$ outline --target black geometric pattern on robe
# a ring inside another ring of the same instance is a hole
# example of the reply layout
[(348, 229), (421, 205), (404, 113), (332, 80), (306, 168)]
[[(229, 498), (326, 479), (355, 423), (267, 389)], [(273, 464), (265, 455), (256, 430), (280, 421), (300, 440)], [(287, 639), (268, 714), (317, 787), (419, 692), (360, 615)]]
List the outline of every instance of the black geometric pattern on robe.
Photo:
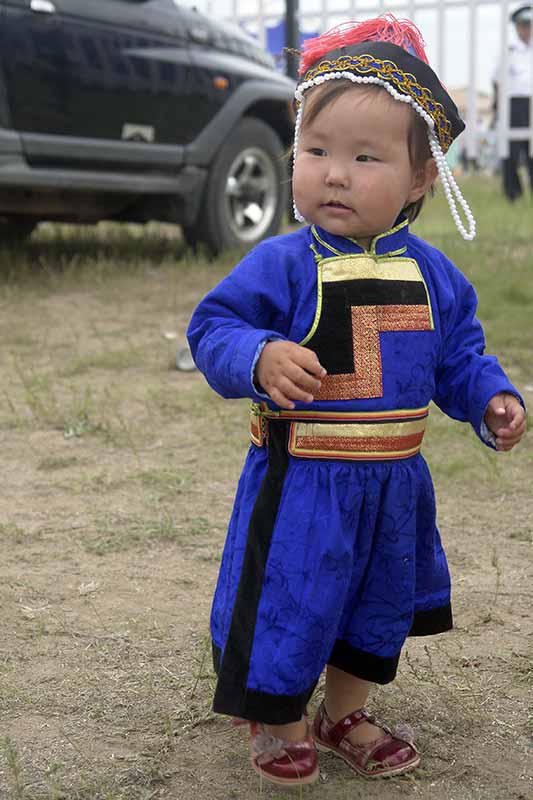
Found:
[(351, 308), (358, 306), (375, 305), (379, 306), (394, 305), (428, 305), (425, 285), (420, 281), (412, 281), (369, 279), (355, 279), (351, 280), (322, 282), (322, 305), (320, 319), (316, 330), (306, 346), (317, 354), (319, 361), (327, 370), (329, 375), (350, 374), (354, 372), (354, 359)]

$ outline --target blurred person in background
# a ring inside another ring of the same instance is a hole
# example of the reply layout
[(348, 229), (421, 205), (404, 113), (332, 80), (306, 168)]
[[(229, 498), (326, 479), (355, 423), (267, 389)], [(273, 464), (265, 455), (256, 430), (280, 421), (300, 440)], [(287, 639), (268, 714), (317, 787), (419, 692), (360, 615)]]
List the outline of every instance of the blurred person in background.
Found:
[[(517, 39), (509, 47), (507, 69), (507, 89), (510, 100), (510, 128), (528, 128), (530, 124), (530, 105), (533, 88), (533, 41), (532, 36), (533, 14), (533, 4), (527, 4), (517, 8), (510, 17), (516, 29)], [(504, 193), (510, 201), (514, 201), (524, 193), (518, 171), (521, 163), (525, 163), (528, 170), (531, 189), (533, 192), (533, 154), (530, 150), (529, 140), (509, 141), (509, 156), (502, 161), (502, 173)], [(495, 118), (502, 108), (499, 104), (500, 86), (502, 75), (502, 64), (497, 67), (493, 77), (494, 89), (494, 104)]]

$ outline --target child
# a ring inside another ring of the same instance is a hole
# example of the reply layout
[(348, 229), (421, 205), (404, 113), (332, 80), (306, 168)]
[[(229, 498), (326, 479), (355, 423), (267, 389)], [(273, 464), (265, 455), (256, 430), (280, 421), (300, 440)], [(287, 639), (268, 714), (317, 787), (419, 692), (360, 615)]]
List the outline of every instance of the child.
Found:
[[(470, 422), (483, 442), (499, 450), (510, 450), (524, 434), (525, 414), (518, 395), (493, 356), (486, 356), (473, 288), (443, 254), (409, 232), (407, 224), (415, 219), (439, 172), (458, 227), (466, 238), (474, 238), (474, 220), (446, 165), (443, 153), (464, 127), (452, 101), (427, 62), (418, 30), (387, 15), (369, 22), (342, 27), (306, 43), (302, 59), (294, 149), (293, 190), (296, 216), (311, 225), (260, 244), (199, 304), (190, 323), (189, 340), (197, 365), (221, 396), (252, 398), (251, 446), (239, 482), (213, 605), (211, 627), (217, 682), (214, 711), (252, 721), (252, 767), (265, 778), (280, 784), (309, 784), (319, 776), (315, 743), (339, 755), (359, 775), (372, 778), (399, 774), (415, 768), (421, 759), (413, 742), (376, 722), (364, 708), (372, 684), (393, 681), (406, 636), (442, 633), (452, 627), (449, 572), (436, 525), (432, 482), (420, 449), (431, 399), (452, 418)], [(305, 707), (324, 667), (327, 689), (309, 735)], [(456, 210), (454, 196), (462, 205), (469, 229), (465, 228)]]

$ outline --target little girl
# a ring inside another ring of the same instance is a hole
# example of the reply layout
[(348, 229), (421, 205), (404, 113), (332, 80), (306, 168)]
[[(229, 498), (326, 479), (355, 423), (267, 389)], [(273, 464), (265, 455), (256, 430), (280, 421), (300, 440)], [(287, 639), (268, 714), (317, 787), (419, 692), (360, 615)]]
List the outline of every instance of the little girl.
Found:
[[(369, 22), (344, 26), (305, 43), (296, 95), (293, 188), (296, 218), (310, 224), (260, 244), (198, 305), (187, 332), (195, 361), (215, 391), (226, 397), (252, 398), (251, 443), (238, 487), (212, 609), (211, 628), (217, 682), (214, 710), (252, 722), (252, 767), (269, 781), (285, 784), (308, 784), (318, 777), (316, 744), (339, 755), (358, 774), (369, 778), (399, 774), (415, 768), (421, 760), (414, 743), (378, 723), (364, 708), (372, 684), (393, 681), (406, 636), (442, 633), (452, 627), (448, 566), (436, 526), (432, 481), (420, 451), (431, 400), (452, 418), (469, 422), (484, 443), (499, 450), (510, 450), (525, 433), (525, 415), (521, 400), (494, 357), (485, 355), (473, 287), (444, 255), (408, 231), (438, 174), (459, 230), (469, 240), (475, 235), (475, 220), (450, 173), (443, 154), (464, 127), (453, 102), (427, 62), (420, 34), (413, 24), (387, 15)], [(324, 668), (326, 672), (325, 697), (309, 732), (305, 707)], [(463, 208), (466, 228), (457, 212), (455, 198)]]

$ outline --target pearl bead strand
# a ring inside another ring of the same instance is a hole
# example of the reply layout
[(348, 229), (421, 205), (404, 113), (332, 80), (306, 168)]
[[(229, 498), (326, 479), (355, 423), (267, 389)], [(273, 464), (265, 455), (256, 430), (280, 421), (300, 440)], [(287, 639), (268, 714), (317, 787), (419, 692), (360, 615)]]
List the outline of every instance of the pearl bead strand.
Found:
[[(462, 194), (457, 184), (436, 137), (431, 131), (428, 135), (430, 148), (437, 167), (443, 188), (450, 210), (452, 217), (459, 232), (465, 240), (471, 241), (475, 238), (476, 232), (476, 222), (469, 206)], [(462, 208), (468, 224), (468, 230), (466, 230), (456, 205), (455, 199), (457, 199)]]

